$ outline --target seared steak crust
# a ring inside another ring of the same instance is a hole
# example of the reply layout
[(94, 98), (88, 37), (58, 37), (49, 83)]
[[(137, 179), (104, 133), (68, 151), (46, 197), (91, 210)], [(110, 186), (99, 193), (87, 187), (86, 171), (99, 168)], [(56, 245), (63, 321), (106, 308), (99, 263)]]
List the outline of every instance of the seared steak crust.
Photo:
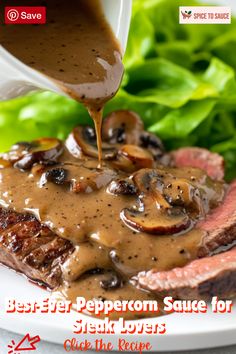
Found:
[(69, 254), (73, 251), (73, 247), (70, 242), (59, 237), (52, 232), (48, 227), (41, 225), (39, 221), (33, 215), (25, 213), (25, 214), (15, 212), (9, 209), (0, 208), (0, 262), (17, 271), (24, 273), (27, 277), (52, 289), (60, 285), (62, 278), (62, 274), (60, 265), (63, 264)]

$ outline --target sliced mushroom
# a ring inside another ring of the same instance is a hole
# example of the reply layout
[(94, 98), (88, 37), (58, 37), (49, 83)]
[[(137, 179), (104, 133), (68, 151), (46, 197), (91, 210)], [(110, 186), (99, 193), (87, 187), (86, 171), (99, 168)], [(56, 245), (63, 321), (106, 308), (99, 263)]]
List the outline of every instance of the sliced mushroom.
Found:
[(142, 168), (149, 168), (153, 167), (154, 160), (150, 152), (140, 147), (134, 145), (126, 144), (127, 145), (123, 145), (119, 150), (117, 154), (123, 156), (130, 160), (133, 165), (134, 165), (136, 170)]
[(90, 193), (105, 187), (117, 176), (115, 172), (112, 170), (106, 168), (104, 169), (97, 169), (92, 171), (88, 170), (85, 177), (84, 176), (79, 178), (71, 178), (71, 191), (75, 192), (76, 193)]
[(168, 184), (165, 186), (163, 192), (166, 198), (172, 206), (173, 205), (182, 206), (186, 208), (186, 207), (191, 208), (191, 210), (196, 212), (199, 215), (205, 216), (204, 207), (202, 201), (201, 194), (200, 190), (198, 188), (191, 184), (189, 180), (182, 178), (178, 178), (180, 179), (173, 180)]
[[(74, 157), (78, 158), (82, 158), (83, 155), (98, 158), (98, 153), (95, 130), (89, 126), (82, 127), (84, 126), (80, 126), (75, 128), (74, 128), (72, 132), (69, 136), (66, 141), (66, 147)], [(102, 146), (103, 155), (103, 159), (113, 159), (116, 154), (116, 148), (106, 143), (103, 143)]]
[(114, 169), (115, 169), (129, 173), (131, 173), (138, 169), (136, 167), (133, 163), (132, 163), (130, 159), (129, 159), (123, 155), (119, 154), (117, 154), (116, 159), (112, 161), (112, 165)]
[(137, 189), (131, 180), (127, 178), (128, 179), (122, 179), (114, 181), (111, 182), (107, 189), (108, 192), (112, 194), (119, 195), (134, 195), (137, 193)]
[(158, 209), (155, 204), (155, 201), (150, 199), (145, 200), (144, 210), (143, 212), (133, 209), (124, 209), (121, 213), (121, 218), (126, 225), (132, 228), (132, 229), (158, 235), (171, 235), (176, 234), (189, 228), (191, 224), (191, 221), (188, 216), (184, 211), (177, 209), (168, 209), (168, 211)]
[(143, 192), (144, 191), (148, 192), (150, 189), (150, 184), (158, 183), (162, 186), (164, 185), (163, 180), (163, 173), (157, 169), (153, 169), (145, 168), (138, 171), (133, 174), (133, 180), (138, 189)]
[(30, 148), (32, 148), (34, 147), (34, 143), (32, 141), (31, 143), (27, 142), (18, 142), (12, 146), (10, 151), (7, 153), (5, 155), (9, 161), (13, 162), (13, 163), (17, 161), (29, 152)]
[(34, 164), (34, 163), (38, 162), (32, 154), (27, 154), (15, 163), (14, 166), (15, 167), (21, 170), (26, 170), (31, 168)]
[(155, 169), (143, 169), (133, 174), (133, 180), (139, 192), (139, 207), (135, 206), (131, 208), (127, 208), (123, 209), (120, 215), (123, 222), (128, 226), (137, 231), (142, 231), (160, 235), (175, 234), (187, 229), (191, 226), (191, 220), (186, 213), (184, 208), (180, 209), (176, 207), (171, 206), (165, 198), (163, 194), (164, 187), (165, 185), (163, 179), (164, 177), (163, 172)]
[(131, 173), (132, 172), (139, 170), (141, 168), (149, 167), (153, 167), (154, 161), (152, 155), (146, 150), (137, 146), (133, 145), (126, 144), (126, 145), (121, 146), (119, 150), (118, 151), (116, 160), (112, 160), (112, 165), (120, 170)]
[(147, 193), (151, 191), (152, 195), (159, 199), (159, 201), (161, 197), (161, 203), (162, 207), (169, 205), (169, 207), (173, 206), (180, 206), (186, 209), (187, 208), (198, 213), (200, 215), (204, 215), (204, 208), (201, 196), (200, 190), (195, 186), (187, 179), (183, 178), (176, 178), (176, 176), (163, 170), (159, 169), (144, 169), (136, 172), (133, 176), (133, 179), (139, 190)]
[(88, 126), (84, 127), (80, 126), (73, 129), (72, 133), (71, 133), (66, 141), (66, 146), (73, 156), (78, 157), (76, 158), (81, 158), (83, 154), (94, 157), (98, 157), (98, 153), (96, 143), (96, 138), (95, 133), (93, 128)]
[(133, 176), (133, 180), (138, 189), (140, 193), (141, 194), (146, 197), (150, 195), (155, 201), (156, 204), (159, 209), (163, 208), (167, 209), (171, 208), (171, 206), (165, 198), (163, 194), (164, 183), (163, 180), (163, 176), (162, 172), (156, 169), (143, 169), (141, 170), (136, 172)]
[(140, 135), (144, 128), (143, 123), (139, 116), (135, 113), (131, 111), (127, 110), (119, 110), (109, 114), (105, 119), (103, 123), (102, 130), (102, 135), (104, 140), (112, 144), (130, 144), (139, 145), (139, 139)]
[(22, 151), (21, 149), (21, 145), (14, 145), (19, 146), (19, 150), (15, 149), (14, 151), (19, 151), (23, 154), (14, 165), (14, 167), (24, 170), (26, 169), (30, 169), (35, 163), (39, 163), (48, 165), (57, 162), (58, 158), (63, 152), (63, 146), (60, 140), (55, 138), (42, 138), (34, 141), (27, 147), (27, 150)]
[(140, 136), (140, 146), (144, 148), (145, 148), (151, 152), (155, 160), (158, 160), (163, 157), (164, 151), (165, 151), (164, 148), (163, 144), (159, 137), (151, 133), (144, 131)]
[(15, 162), (22, 158), (22, 157), (28, 153), (30, 147), (32, 147), (32, 143), (24, 142), (18, 142), (11, 147), (10, 151), (0, 155), (0, 162), (1, 168), (8, 167), (12, 166)]

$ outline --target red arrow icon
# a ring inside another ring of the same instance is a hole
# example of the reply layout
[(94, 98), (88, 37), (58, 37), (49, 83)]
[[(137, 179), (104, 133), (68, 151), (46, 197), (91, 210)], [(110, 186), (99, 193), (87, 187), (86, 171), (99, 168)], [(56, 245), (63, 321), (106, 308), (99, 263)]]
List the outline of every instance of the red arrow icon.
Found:
[(41, 341), (39, 336), (30, 337), (29, 333), (27, 334), (26, 334), (20, 342), (15, 346), (15, 341), (14, 344), (12, 340), (12, 344), (14, 345), (10, 345), (8, 346), (10, 350), (8, 353), (14, 353), (22, 351), (31, 351), (36, 350), (35, 344)]

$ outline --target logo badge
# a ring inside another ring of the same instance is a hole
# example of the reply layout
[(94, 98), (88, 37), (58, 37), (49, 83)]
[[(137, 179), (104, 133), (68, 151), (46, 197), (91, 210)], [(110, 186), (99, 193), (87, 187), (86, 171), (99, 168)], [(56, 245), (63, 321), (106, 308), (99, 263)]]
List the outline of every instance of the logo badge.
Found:
[(21, 7), (15, 6), (17, 7), (5, 7), (5, 24), (45, 24), (46, 22), (46, 7), (42, 6), (35, 7), (31, 6)]
[(180, 6), (179, 9), (179, 23), (182, 24), (230, 24), (231, 22), (231, 9), (230, 7), (218, 6)]

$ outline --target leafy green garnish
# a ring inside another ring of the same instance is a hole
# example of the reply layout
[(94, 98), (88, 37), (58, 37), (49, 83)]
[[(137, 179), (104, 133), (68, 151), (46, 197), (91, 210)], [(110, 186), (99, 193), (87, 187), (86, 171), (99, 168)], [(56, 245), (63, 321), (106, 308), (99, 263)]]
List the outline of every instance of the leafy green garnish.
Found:
[[(140, 114), (147, 129), (155, 133), (161, 137), (168, 149), (172, 149), (188, 145), (196, 145), (206, 147), (223, 155), (226, 161), (227, 177), (231, 179), (236, 177), (236, 83), (235, 79), (236, 61), (236, 20), (232, 19), (231, 25), (179, 25), (179, 6), (183, 5), (182, 0), (133, 0), (133, 12), (128, 44), (124, 60), (126, 70), (121, 88), (118, 93), (105, 107), (105, 114), (117, 109), (132, 109)], [(38, 92), (6, 102), (0, 102), (0, 123), (1, 131), (0, 150), (4, 151), (9, 148), (11, 144), (18, 140), (28, 140), (41, 136), (55, 136), (64, 139), (74, 125), (81, 124), (93, 124), (83, 106), (71, 100), (49, 92)], [(197, 1), (188, 0), (188, 6), (200, 5)]]

